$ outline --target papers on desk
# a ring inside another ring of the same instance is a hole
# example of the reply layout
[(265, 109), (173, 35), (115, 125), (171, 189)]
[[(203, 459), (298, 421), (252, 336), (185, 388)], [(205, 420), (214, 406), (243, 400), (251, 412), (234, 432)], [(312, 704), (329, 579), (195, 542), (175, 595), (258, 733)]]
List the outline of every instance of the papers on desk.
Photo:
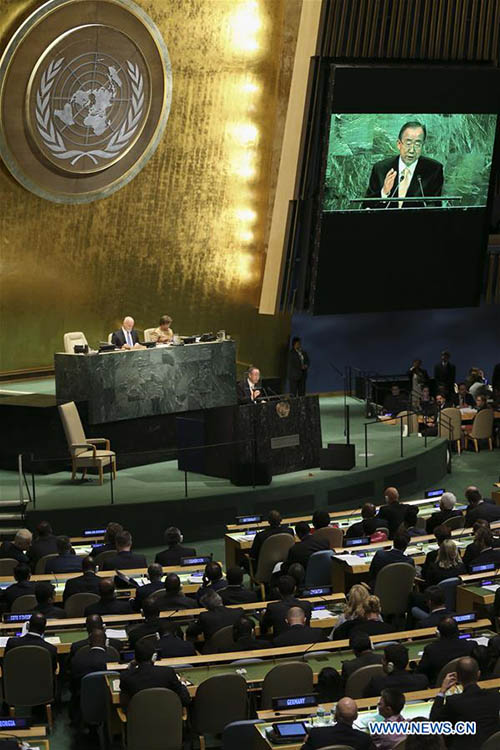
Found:
[(329, 619), (332, 617), (332, 613), (328, 610), (324, 609), (320, 610), (314, 610), (311, 615), (311, 620), (320, 620)]
[(281, 570), (282, 562), (280, 561), (275, 564), (275, 565), (272, 572), (273, 574), (277, 573)]
[(488, 647), (489, 642), (490, 638), (487, 636), (482, 635), (484, 636), (470, 638), (473, 640), (479, 645)]
[(127, 638), (127, 633), (125, 629), (113, 629), (107, 628), (106, 630), (106, 634), (107, 638), (113, 638), (119, 640), (126, 640)]
[(201, 572), (199, 573), (194, 573), (190, 574), (188, 579), (189, 583), (190, 583), (197, 584), (195, 583), (201, 584), (203, 579), (203, 573)]
[(113, 679), (112, 684), (112, 688), (114, 692), (118, 692), (120, 689), (120, 680), (118, 679)]
[[(366, 557), (361, 557), (357, 555), (353, 554), (339, 554), (337, 555), (333, 555), (332, 557), (339, 560), (344, 562), (348, 565), (355, 566), (366, 564), (368, 561)], [(371, 560), (371, 558), (368, 559)]]
[(44, 639), (45, 641), (54, 645), (60, 644), (61, 642), (60, 637), (58, 636), (53, 636), (51, 637), (45, 637)]
[(422, 554), (423, 550), (416, 546), (410, 546), (406, 548), (405, 554), (409, 555), (418, 554)]
[(486, 589), (490, 591), (496, 592), (500, 587), (500, 584), (488, 584), (490, 585), (485, 585), (480, 588)]
[(10, 637), (0, 637), (0, 648), (5, 648), (6, 645), (9, 638)]

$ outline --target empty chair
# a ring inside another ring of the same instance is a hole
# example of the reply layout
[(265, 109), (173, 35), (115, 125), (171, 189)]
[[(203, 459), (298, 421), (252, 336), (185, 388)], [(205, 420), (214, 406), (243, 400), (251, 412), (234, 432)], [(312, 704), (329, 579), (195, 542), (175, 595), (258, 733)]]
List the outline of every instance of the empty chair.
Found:
[(314, 537), (322, 539), (325, 538), (328, 540), (329, 544), (331, 550), (342, 547), (344, 534), (343, 530), (340, 528), (328, 526), (329, 527), (323, 527), (319, 529), (314, 532)]
[(493, 444), (492, 440), (494, 419), (494, 413), (492, 409), (487, 408), (478, 412), (474, 418), (471, 431), (470, 433), (465, 433), (465, 446), (468, 447), (469, 439), (473, 442), (476, 454), (479, 450), (479, 440), (487, 440), (490, 452), (493, 450)]
[(395, 616), (405, 614), (407, 608), (408, 596), (412, 589), (415, 576), (415, 570), (414, 566), (406, 563), (391, 563), (380, 570), (377, 575), (374, 594), (380, 598), (381, 604), (381, 611), (384, 616)]
[(279, 533), (268, 537), (263, 543), (259, 555), (257, 568), (254, 573), (252, 562), (250, 557), (250, 573), (253, 582), (258, 584), (261, 589), (262, 599), (265, 600), (265, 585), (269, 583), (275, 565), (279, 562), (283, 562), (287, 557), (289, 549), (295, 542), (294, 538), (291, 534), (285, 533)]
[(445, 604), (447, 608), (453, 612), (457, 611), (456, 610), (456, 592), (457, 586), (461, 583), (461, 579), (458, 577), (452, 577), (439, 582), (438, 586), (443, 590), (445, 598)]
[(481, 746), (480, 750), (497, 750), (500, 746), (500, 731), (490, 736)]
[(143, 337), (144, 342), (152, 342), (153, 340), (152, 335), (156, 328), (152, 327), (154, 328), (148, 328), (144, 330), (144, 339)]
[(51, 553), (41, 557), (35, 564), (35, 571), (34, 571), (36, 575), (40, 575), (45, 573), (46, 562), (50, 559), (58, 556), (58, 553)]
[(128, 706), (127, 715), (127, 750), (143, 750), (147, 746), (148, 750), (182, 750), (182, 707), (181, 702), (177, 694), (167, 688), (149, 688), (138, 692), (132, 698)]
[(15, 599), (11, 606), (10, 613), (25, 613), (29, 612), (34, 609), (37, 605), (36, 597), (32, 594), (28, 594), (19, 597)]
[(332, 550), (322, 550), (312, 554), (307, 565), (305, 583), (305, 587), (328, 586), (332, 585), (332, 560), (333, 554)]
[(15, 715), (16, 706), (29, 707), (45, 705), (48, 724), (52, 728), (52, 710), (51, 705), (54, 700), (54, 680), (52, 660), (50, 653), (41, 646), (17, 646), (6, 653), (3, 662), (3, 676), (4, 698), (11, 711)]
[(13, 572), (16, 567), (19, 563), (19, 561), (15, 559), (11, 558), (2, 558), (0, 561), (0, 576), (7, 577), (13, 577)]
[(64, 345), (64, 349), (65, 353), (69, 353), (74, 354), (74, 346), (88, 346), (88, 342), (83, 332), (66, 332), (63, 337)]
[[(86, 469), (92, 467), (98, 469), (100, 485), (103, 481), (103, 470), (104, 466), (110, 465), (116, 479), (116, 457), (114, 452), (110, 450), (109, 440), (105, 438), (86, 438), (78, 411), (74, 402), (69, 402), (58, 406), (72, 461), (72, 481), (76, 476), (77, 469), (82, 469), (85, 476)], [(96, 449), (98, 444), (105, 444), (105, 449)]]
[(441, 669), (437, 677), (436, 682), (436, 687), (440, 687), (446, 675), (452, 672), (456, 672), (458, 664), (460, 657), (451, 660)]
[(205, 750), (205, 734), (221, 734), (226, 726), (233, 722), (245, 720), (247, 716), (247, 684), (243, 677), (236, 674), (224, 674), (211, 677), (201, 683), (197, 690), (191, 706), (191, 721), (193, 732), (199, 736), (201, 750)]
[(265, 676), (262, 687), (262, 692), (261, 709), (268, 709), (272, 707), (272, 698), (305, 694), (313, 692), (313, 673), (311, 667), (304, 662), (287, 662), (289, 663), (280, 664), (272, 668)]
[(98, 732), (100, 748), (103, 750), (106, 746), (104, 734), (104, 729), (108, 719), (111, 706), (111, 697), (109, 689), (105, 679), (105, 675), (109, 675), (114, 678), (119, 678), (119, 672), (95, 672), (84, 676), (81, 681), (80, 696), (80, 708), (83, 720), (86, 725), (96, 727)]
[(465, 518), (462, 514), (459, 516), (455, 516), (450, 518), (445, 521), (442, 525), (447, 527), (451, 531), (458, 529), (464, 528)]
[(460, 455), (461, 450), (462, 428), (461, 413), (458, 408), (450, 407), (442, 410), (439, 415), (438, 428), (438, 435), (456, 444), (457, 451)]
[(110, 344), (112, 343), (113, 333), (109, 333), (107, 337), (107, 341), (109, 345)]
[(234, 646), (233, 631), (233, 624), (220, 629), (211, 636), (205, 644), (204, 653), (216, 653), (219, 651), (229, 651)]
[[(116, 556), (118, 550), (115, 549), (111, 550), (107, 550), (99, 553), (95, 556), (94, 561), (98, 569), (102, 569), (104, 564), (107, 560), (112, 558)], [(164, 593), (163, 589), (161, 593)]]
[(66, 613), (68, 617), (83, 617), (85, 612), (85, 608), (89, 605), (99, 601), (99, 596), (96, 594), (88, 592), (82, 592), (71, 595), (65, 602), (64, 607)]
[(374, 677), (383, 674), (383, 668), (381, 664), (372, 664), (360, 668), (355, 671), (348, 677), (345, 688), (345, 695), (351, 698), (356, 699), (362, 698), (364, 691), (373, 676)]
[(255, 725), (264, 723), (264, 721), (259, 719), (251, 719), (249, 720), (232, 722), (225, 727), (222, 736), (222, 750), (252, 750), (255, 745), (257, 737), (254, 729)]

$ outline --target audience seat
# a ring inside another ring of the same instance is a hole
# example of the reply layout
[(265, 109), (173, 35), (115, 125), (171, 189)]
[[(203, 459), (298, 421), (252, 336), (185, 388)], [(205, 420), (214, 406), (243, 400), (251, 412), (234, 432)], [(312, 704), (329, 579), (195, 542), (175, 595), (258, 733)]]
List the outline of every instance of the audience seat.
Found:
[(245, 750), (254, 746), (255, 738), (255, 725), (265, 723), (260, 719), (251, 719), (249, 720), (233, 722), (225, 726), (222, 736), (222, 750)]
[(335, 527), (330, 526), (321, 528), (314, 532), (314, 537), (321, 539), (325, 538), (328, 540), (331, 550), (342, 547), (343, 543), (344, 533), (342, 529)]
[(331, 586), (332, 582), (332, 562), (333, 552), (330, 550), (322, 550), (312, 554), (308, 561), (305, 580), (305, 587)]
[[(102, 569), (105, 562), (109, 559), (116, 557), (117, 552), (116, 548), (111, 550), (107, 550), (99, 553), (95, 556), (94, 561), (98, 569)], [(161, 593), (164, 593), (163, 588)]]
[(439, 689), (446, 675), (452, 672), (456, 672), (457, 665), (461, 658), (456, 658), (451, 660), (443, 666), (438, 674), (435, 685)]
[(67, 617), (83, 617), (87, 606), (95, 603), (99, 601), (99, 595), (89, 592), (82, 592), (80, 593), (76, 593), (68, 597), (64, 605), (64, 609), (66, 613)]
[(438, 425), (438, 435), (456, 444), (458, 455), (461, 451), (461, 440), (463, 436), (462, 427), (462, 419), (460, 410), (458, 408), (450, 407), (441, 410)]
[(105, 750), (107, 744), (105, 738), (105, 727), (108, 721), (111, 704), (111, 698), (108, 686), (104, 676), (109, 675), (114, 678), (119, 678), (119, 672), (95, 672), (84, 676), (81, 681), (80, 698), (80, 708), (83, 722), (87, 725), (96, 728), (98, 733), (100, 749)]
[(279, 664), (271, 669), (265, 676), (262, 687), (261, 709), (270, 709), (272, 706), (272, 699), (278, 697), (282, 697), (312, 693), (314, 689), (313, 686), (313, 673), (311, 667), (304, 662), (287, 662), (289, 663)]
[(295, 540), (291, 534), (285, 533), (279, 533), (268, 537), (263, 543), (259, 555), (257, 568), (254, 573), (251, 557), (250, 560), (250, 573), (252, 581), (260, 586), (262, 598), (265, 601), (265, 585), (269, 583), (275, 566), (279, 562), (283, 562), (286, 560), (290, 547), (294, 546)]
[(16, 707), (32, 707), (44, 705), (46, 709), (48, 725), (52, 728), (52, 705), (55, 695), (55, 690), (53, 668), (51, 656), (47, 650), (40, 646), (17, 646), (6, 653), (3, 662), (3, 676), (4, 698), (14, 716)]
[(0, 577), (13, 577), (13, 572), (19, 563), (19, 561), (15, 559), (11, 558), (2, 558), (0, 561)]
[(35, 575), (41, 575), (45, 574), (45, 569), (46, 563), (49, 559), (57, 557), (59, 555), (56, 553), (51, 553), (41, 557), (36, 563), (34, 571)]
[[(87, 468), (97, 468), (99, 473), (99, 483), (103, 484), (103, 467), (110, 465), (116, 479), (116, 457), (114, 452), (110, 450), (109, 440), (105, 438), (86, 438), (79, 414), (74, 401), (59, 405), (58, 407), (72, 461), (72, 479), (75, 480), (77, 469), (82, 469), (84, 476)], [(105, 443), (105, 449), (97, 449), (96, 445)]]
[(493, 444), (492, 440), (494, 421), (494, 414), (492, 409), (484, 409), (476, 414), (473, 421), (471, 432), (465, 434), (465, 447), (468, 448), (469, 439), (473, 442), (476, 454), (479, 450), (479, 440), (487, 440), (490, 452), (493, 450)]
[(379, 597), (381, 604), (381, 610), (384, 617), (399, 616), (406, 614), (408, 597), (412, 589), (416, 572), (414, 566), (406, 563), (397, 562), (387, 565), (379, 571), (376, 578), (374, 594)]
[(372, 677), (376, 677), (383, 674), (383, 668), (381, 664), (373, 664), (361, 667), (352, 673), (347, 679), (344, 692), (346, 696), (355, 699), (362, 698), (364, 691)]
[(496, 733), (489, 737), (481, 746), (480, 750), (497, 750), (500, 746), (500, 732), (496, 732)]
[(78, 345), (81, 346), (88, 346), (88, 342), (84, 333), (82, 332), (68, 332), (63, 335), (64, 349), (65, 353), (74, 354), (74, 346)]
[(12, 603), (10, 611), (12, 613), (25, 613), (29, 612), (34, 609), (37, 605), (36, 597), (32, 594), (28, 594), (19, 597)]
[(193, 731), (199, 736), (200, 750), (205, 750), (205, 734), (217, 735), (222, 733), (226, 725), (233, 722), (245, 720), (248, 714), (247, 691), (247, 685), (244, 678), (236, 674), (224, 674), (211, 677), (201, 683), (197, 690), (191, 706), (191, 723)]
[(457, 611), (456, 610), (456, 592), (457, 586), (461, 584), (461, 579), (458, 577), (452, 577), (439, 582), (438, 585), (444, 591), (445, 599), (445, 604), (447, 608), (453, 612)]
[(150, 342), (154, 339), (151, 338), (152, 333), (157, 329), (154, 327), (150, 328), (146, 328), (143, 333), (143, 341), (146, 342)]
[(224, 651), (229, 650), (234, 646), (233, 633), (233, 624), (220, 629), (211, 636), (205, 644), (203, 651), (205, 654), (216, 653), (219, 651)]
[(130, 701), (127, 712), (127, 750), (144, 750), (145, 746), (150, 750), (182, 750), (183, 745), (182, 734), (182, 707), (180, 699), (176, 693), (165, 688), (150, 688), (137, 692)]
[(447, 528), (451, 531), (464, 528), (465, 518), (462, 514), (459, 516), (455, 516), (450, 518), (441, 525), (448, 527)]

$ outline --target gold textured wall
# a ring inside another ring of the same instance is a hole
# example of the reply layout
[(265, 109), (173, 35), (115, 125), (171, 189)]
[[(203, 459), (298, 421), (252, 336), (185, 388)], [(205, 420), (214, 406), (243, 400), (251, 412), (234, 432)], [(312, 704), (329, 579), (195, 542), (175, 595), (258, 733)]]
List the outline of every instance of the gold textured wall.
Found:
[[(168, 47), (173, 69), (173, 95), (171, 113), (164, 138), (149, 164), (130, 184), (109, 198), (87, 205), (59, 205), (42, 200), (18, 185), (2, 165), (0, 180), (1, 302), (1, 370), (6, 371), (51, 366), (53, 351), (61, 350), (64, 331), (83, 330), (93, 345), (118, 326), (123, 315), (134, 315), (138, 329), (156, 325), (159, 314), (170, 313), (177, 333), (202, 332), (224, 328), (238, 340), (238, 360), (258, 363), (266, 374), (278, 373), (280, 352), (286, 342), (289, 320), (276, 316), (259, 316), (257, 309), (289, 87), (302, 0), (136, 0), (160, 28)], [(31, 0), (0, 0), (0, 43), (4, 44), (24, 13), (42, 3)]]

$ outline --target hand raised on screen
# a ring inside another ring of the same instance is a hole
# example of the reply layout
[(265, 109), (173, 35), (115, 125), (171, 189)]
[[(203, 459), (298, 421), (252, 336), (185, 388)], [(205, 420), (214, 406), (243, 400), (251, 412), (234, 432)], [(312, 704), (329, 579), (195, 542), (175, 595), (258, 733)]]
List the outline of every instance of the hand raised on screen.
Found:
[(385, 177), (383, 187), (383, 191), (384, 195), (389, 195), (392, 191), (397, 173), (392, 167), (387, 173)]

